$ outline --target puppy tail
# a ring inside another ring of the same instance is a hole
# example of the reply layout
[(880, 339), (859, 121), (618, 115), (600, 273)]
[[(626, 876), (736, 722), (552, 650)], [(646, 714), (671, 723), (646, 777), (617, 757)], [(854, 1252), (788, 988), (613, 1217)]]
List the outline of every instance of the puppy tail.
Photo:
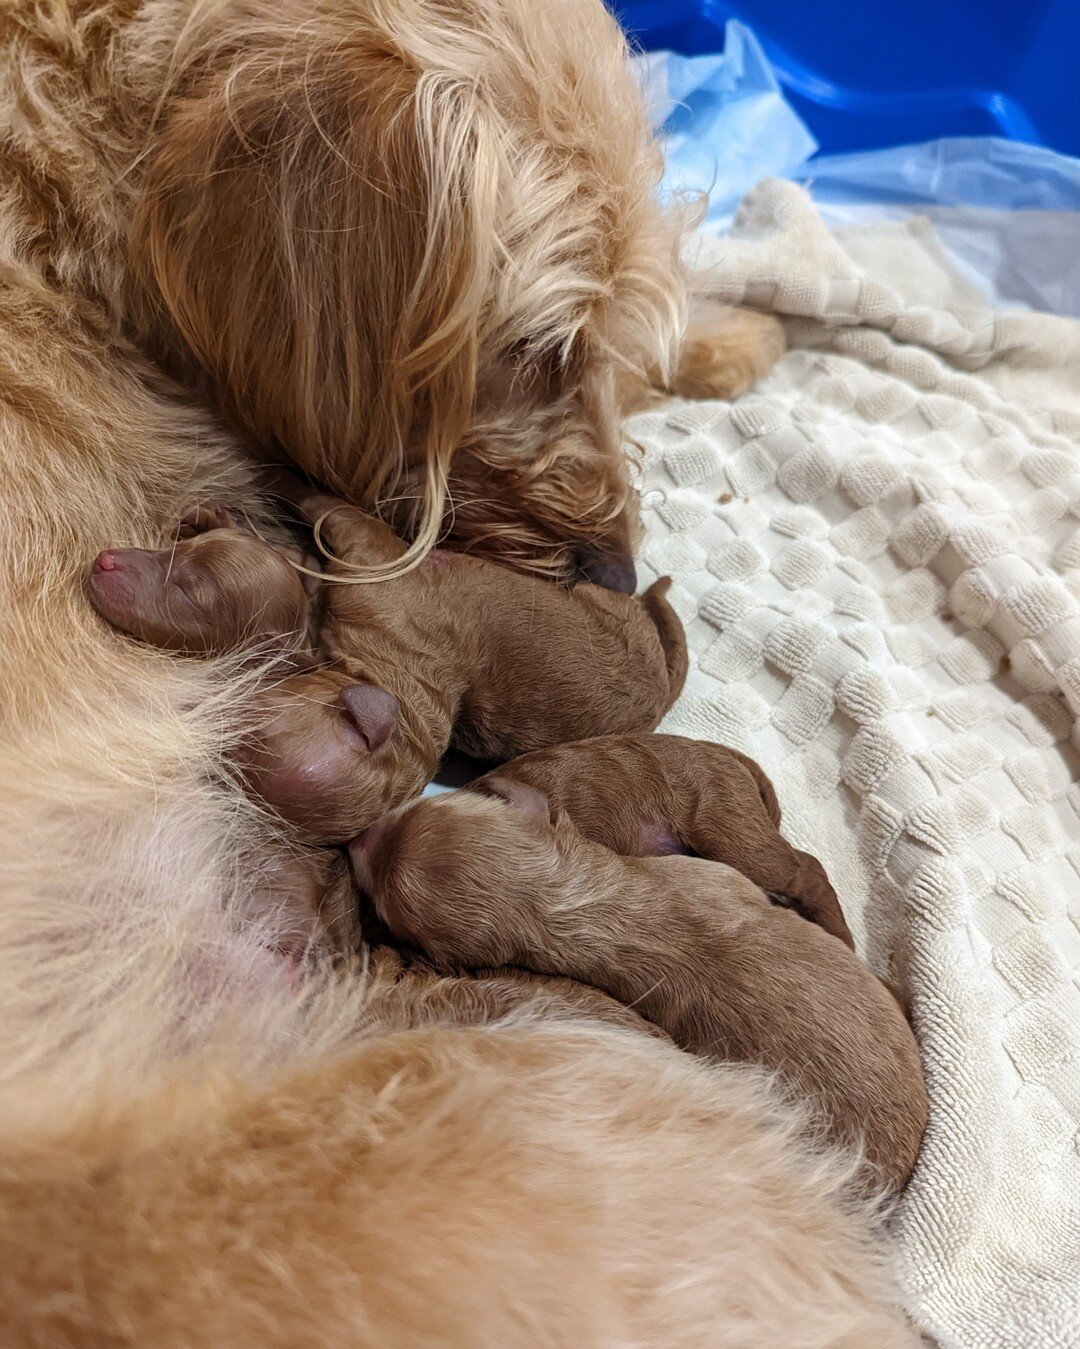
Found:
[(657, 631), (665, 656), (669, 689), (669, 707), (683, 690), (688, 670), (688, 653), (685, 634), (682, 623), (666, 598), (671, 582), (671, 577), (662, 577), (652, 584), (642, 597), (643, 604)]

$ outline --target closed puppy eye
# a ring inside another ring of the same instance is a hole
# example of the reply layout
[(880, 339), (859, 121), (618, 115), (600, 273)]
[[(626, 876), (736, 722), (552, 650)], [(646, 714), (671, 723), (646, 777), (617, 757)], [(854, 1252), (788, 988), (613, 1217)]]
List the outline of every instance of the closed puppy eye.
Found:
[(182, 573), (175, 571), (169, 579), (173, 587), (188, 601), (193, 603), (197, 602), (189, 587), (189, 583)]
[(213, 586), (205, 575), (189, 566), (175, 566), (169, 577), (172, 584), (184, 597), (191, 604), (204, 608), (213, 598)]

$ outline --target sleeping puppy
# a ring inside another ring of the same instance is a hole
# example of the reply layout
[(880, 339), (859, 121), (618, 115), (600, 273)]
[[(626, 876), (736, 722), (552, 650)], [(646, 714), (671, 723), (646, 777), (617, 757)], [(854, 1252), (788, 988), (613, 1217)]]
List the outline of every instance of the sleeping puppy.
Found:
[(349, 849), (356, 881), (395, 936), (421, 949), (441, 968), (511, 965), (591, 984), (639, 1011), (685, 1049), (724, 1060), (751, 1060), (778, 1070), (798, 1094), (811, 1098), (834, 1140), (864, 1147), (869, 1183), (901, 1189), (913, 1170), (926, 1121), (926, 1095), (916, 1042), (895, 998), (844, 945), (790, 911), (772, 904), (758, 887), (728, 866), (688, 856), (623, 857), (589, 840), (537, 790), (507, 778), (502, 801), (463, 791), (421, 800), (396, 811), (355, 839)]
[(417, 741), (412, 719), (391, 694), (372, 684), (360, 683), (336, 669), (299, 673), (256, 695), (251, 705), (252, 732), (234, 754), (250, 789), (293, 827), (298, 838), (313, 844), (340, 844), (393, 807), (419, 794), (433, 773), (440, 754), (434, 740)]
[(244, 858), (252, 888), (239, 916), (245, 924), (254, 924), (267, 945), (276, 951), (299, 977), (333, 962), (368, 976), (370, 989), (363, 1012), (384, 1031), (428, 1024), (487, 1024), (517, 1010), (548, 1018), (585, 1017), (668, 1042), (669, 1036), (634, 1010), (588, 984), (514, 968), (482, 969), (443, 974), (420, 952), (399, 947), (369, 904), (360, 906), (343, 849), (295, 846), (278, 839), (256, 847)]
[(585, 837), (625, 856), (689, 853), (728, 865), (743, 873), (756, 885), (853, 947), (852, 938), (834, 891), (821, 864), (815, 858), (792, 847), (779, 831), (780, 809), (771, 781), (754, 761), (732, 749), (709, 742), (668, 735), (620, 735), (558, 745), (519, 757), (472, 783), (468, 790), (500, 795), (510, 781), (540, 790), (555, 810), (564, 810)]
[(251, 531), (239, 527), (231, 513), (220, 507), (192, 507), (181, 516), (177, 541), (171, 549), (155, 550), (130, 549), (102, 551), (94, 561), (87, 582), (88, 595), (95, 609), (116, 628), (152, 645), (186, 654), (219, 655), (247, 648), (258, 648), (265, 654), (306, 649), (312, 642), (314, 580), (294, 565), (312, 567), (311, 559), (298, 548), (268, 544)]
[(326, 554), (321, 639), (325, 653), (356, 678), (390, 690), (403, 708), (415, 709), (442, 752), (448, 743), (479, 760), (503, 760), (551, 744), (605, 733), (652, 730), (675, 700), (686, 678), (687, 654), (682, 624), (664, 597), (671, 582), (665, 577), (638, 599), (585, 583), (568, 589), (502, 568), (485, 560), (436, 550), (419, 566), (377, 584), (349, 584), (357, 572), (378, 564), (391, 570), (405, 557), (405, 544), (382, 522), (281, 472), (274, 477), (275, 493), (312, 529)]
[[(218, 652), (254, 640), (289, 651), (301, 648), (317, 630), (320, 653), (364, 693), (361, 717), (330, 692), (334, 681), (318, 672), (296, 678), (275, 701), (262, 749), (247, 757), (254, 785), (267, 782), (266, 798), (312, 842), (344, 842), (429, 780), (449, 744), (478, 760), (500, 760), (561, 741), (614, 731), (650, 730), (672, 704), (686, 678), (687, 656), (682, 624), (664, 597), (669, 581), (658, 581), (640, 600), (584, 583), (571, 590), (473, 558), (435, 551), (419, 566), (376, 584), (348, 584), (352, 566), (399, 562), (406, 548), (381, 522), (281, 475), (292, 505), (332, 554), (316, 603), (297, 572), (291, 550), (260, 541), (214, 508), (186, 518), (204, 533), (178, 543), (173, 553), (103, 553), (88, 578), (91, 602), (115, 625), (147, 641), (185, 651)], [(305, 791), (302, 813), (290, 808), (299, 799), (290, 786), (324, 750), (340, 766), (337, 775), (314, 771)], [(322, 716), (321, 739), (314, 729), (289, 750), (287, 701), (294, 696), (296, 722), (314, 728)], [(271, 744), (290, 760), (282, 765), (283, 789), (274, 793)]]

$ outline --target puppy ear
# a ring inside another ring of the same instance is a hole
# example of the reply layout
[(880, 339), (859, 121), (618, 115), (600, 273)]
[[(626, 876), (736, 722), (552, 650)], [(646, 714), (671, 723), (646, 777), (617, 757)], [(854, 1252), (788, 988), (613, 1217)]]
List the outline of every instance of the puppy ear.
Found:
[(551, 807), (548, 797), (540, 790), (509, 777), (503, 778), (497, 776), (484, 781), (483, 790), (488, 794), (501, 799), (531, 822), (548, 824), (551, 817)]
[(400, 710), (398, 700), (390, 693), (372, 684), (356, 684), (345, 687), (338, 695), (350, 719), (366, 743), (369, 751), (374, 752), (386, 743), (396, 728)]
[(237, 528), (238, 522), (235, 516), (228, 508), (218, 505), (199, 505), (187, 507), (180, 515), (177, 532), (179, 538), (188, 538), (200, 533), (208, 532), (216, 529)]

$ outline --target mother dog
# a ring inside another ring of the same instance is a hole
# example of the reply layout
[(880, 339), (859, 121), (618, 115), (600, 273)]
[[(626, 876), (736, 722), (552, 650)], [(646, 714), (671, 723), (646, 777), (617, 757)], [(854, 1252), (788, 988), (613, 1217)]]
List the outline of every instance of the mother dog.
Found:
[(224, 662), (183, 663), (114, 638), (83, 602), (78, 579), (102, 545), (158, 546), (165, 523), (198, 498), (240, 500), (260, 519), (249, 456), (290, 457), (336, 490), (399, 510), (421, 552), (449, 519), (455, 540), (521, 566), (630, 586), (634, 516), (619, 444), (619, 418), (654, 386), (734, 394), (779, 352), (776, 326), (752, 315), (717, 314), (680, 349), (685, 307), (676, 222), (655, 205), (658, 164), (616, 28), (593, 0), (333, 0), (12, 0), (0, 14), (0, 756), (3, 899), (0, 905), (0, 1324), (5, 1344), (907, 1344), (869, 1218), (846, 1200), (847, 1164), (817, 1151), (767, 1082), (733, 1067), (712, 1069), (548, 996), (504, 1016), (392, 971), (292, 987), (264, 932), (239, 921), (266, 828), (219, 768), (251, 675)]

